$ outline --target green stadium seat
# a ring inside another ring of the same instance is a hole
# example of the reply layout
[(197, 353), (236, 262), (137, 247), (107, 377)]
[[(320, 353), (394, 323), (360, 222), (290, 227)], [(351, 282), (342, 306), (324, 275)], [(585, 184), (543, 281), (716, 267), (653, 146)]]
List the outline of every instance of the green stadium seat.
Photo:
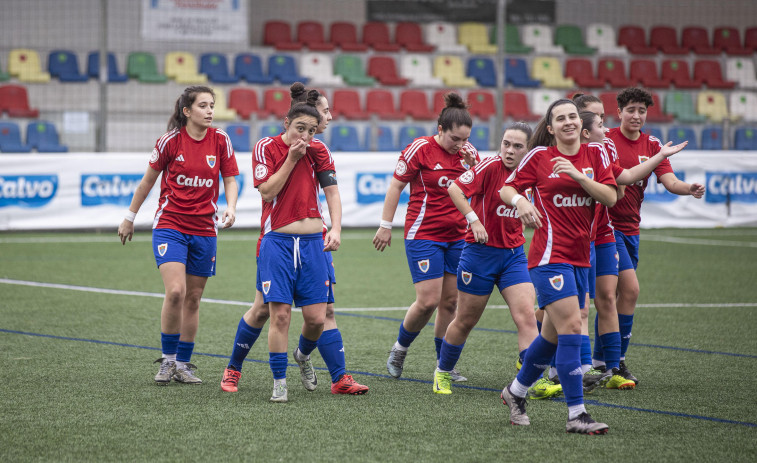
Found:
[(707, 119), (706, 116), (698, 115), (695, 110), (694, 103), (689, 92), (672, 91), (665, 94), (664, 105), (664, 112), (665, 112), (674, 116), (678, 122), (691, 123), (703, 122)]
[(596, 48), (593, 48), (586, 45), (582, 36), (582, 31), (578, 26), (570, 25), (561, 25), (556, 27), (554, 43), (563, 47), (566, 53), (574, 55), (592, 55), (596, 53)]
[(345, 83), (351, 86), (371, 86), (375, 84), (375, 79), (367, 75), (363, 62), (358, 56), (345, 54), (337, 56), (334, 66), (334, 74), (341, 76)]
[(165, 83), (169, 79), (164, 75), (159, 73), (155, 56), (151, 53), (145, 52), (133, 52), (129, 54), (127, 62), (127, 76), (137, 79), (141, 82), (146, 83)]

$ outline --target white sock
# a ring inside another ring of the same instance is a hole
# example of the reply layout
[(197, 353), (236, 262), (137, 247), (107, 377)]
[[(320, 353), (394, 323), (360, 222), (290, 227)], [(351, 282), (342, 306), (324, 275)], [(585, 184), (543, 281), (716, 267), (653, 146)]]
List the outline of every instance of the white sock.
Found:
[(176, 361), (176, 365), (177, 369), (182, 368), (186, 368), (186, 364), (189, 362)]
[(550, 367), (548, 374), (548, 379), (559, 375), (558, 374), (556, 367)]
[(294, 355), (298, 361), (303, 361), (307, 359), (307, 355), (306, 357), (298, 348), (295, 351)]
[(274, 379), (274, 388), (275, 388), (280, 384), (284, 386), (286, 389), (286, 378), (282, 378), (284, 379)]
[(581, 414), (586, 412), (586, 410), (584, 404), (578, 404), (580, 405), (569, 406), (569, 420), (575, 419), (577, 417)]
[(528, 392), (528, 387), (520, 383), (516, 377), (510, 385), (510, 391), (513, 395), (517, 397), (524, 398)]
[(163, 354), (163, 358), (164, 358), (169, 361), (176, 361), (176, 355), (178, 354)]
[(395, 341), (393, 348), (398, 350), (406, 352), (409, 349), (406, 347), (402, 346), (399, 342)]
[(621, 356), (620, 359), (620, 361), (625, 361), (626, 357), (625, 356)]
[(596, 368), (597, 367), (606, 367), (606, 363), (602, 360), (592, 359), (592, 366)]
[(586, 374), (592, 367), (593, 366), (588, 364), (586, 365), (581, 365), (581, 368), (582, 374)]

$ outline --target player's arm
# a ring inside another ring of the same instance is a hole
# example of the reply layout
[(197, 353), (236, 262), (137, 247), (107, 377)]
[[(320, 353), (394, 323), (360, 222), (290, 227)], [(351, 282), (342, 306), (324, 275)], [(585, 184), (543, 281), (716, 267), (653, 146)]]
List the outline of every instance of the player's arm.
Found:
[(500, 197), (504, 203), (508, 204), (516, 208), (520, 219), (523, 225), (533, 228), (538, 228), (542, 226), (541, 219), (543, 217), (536, 207), (524, 196), (519, 194), (514, 187), (505, 185), (500, 189)]
[(679, 179), (672, 172), (668, 172), (659, 177), (659, 180), (669, 192), (679, 195), (691, 195), (698, 199), (704, 195), (705, 191), (705, 186), (698, 183), (694, 183), (690, 184)]
[(229, 176), (227, 177), (223, 177), (227, 206), (221, 218), (221, 222), (224, 229), (232, 226), (235, 221), (235, 217), (236, 205), (238, 197), (238, 186), (234, 176)]
[(616, 177), (617, 184), (629, 185), (648, 177), (661, 162), (674, 154), (679, 152), (687, 146), (688, 140), (678, 145), (672, 146), (672, 141), (665, 144), (660, 151), (648, 160), (629, 169), (624, 169), (622, 174)]
[(391, 225), (399, 202), (400, 196), (407, 183), (392, 177), (385, 198), (381, 219), (381, 223), (373, 239), (374, 247), (378, 250), (383, 252), (386, 247), (391, 245)]
[(342, 208), (340, 194), (334, 179), (334, 184), (326, 186), (322, 185), (328, 208), (331, 224), (331, 228), (326, 235), (324, 242), (324, 251), (337, 251), (341, 242), (341, 230)]
[(448, 189), (448, 193), (452, 201), (459, 211), (464, 215), (470, 226), (475, 238), (476, 242), (485, 243), (488, 241), (488, 235), (485, 228), (478, 217), (473, 210), (469, 203), (467, 198), (462, 190), (457, 184), (453, 182)]
[(126, 217), (119, 226), (118, 233), (121, 241), (124, 246), (127, 239), (131, 241), (134, 231), (134, 221), (135, 217), (161, 173), (149, 166), (135, 191)]
[(287, 157), (281, 167), (264, 182), (258, 185), (258, 190), (263, 200), (267, 202), (272, 202), (273, 200), (283, 188), (285, 184), (296, 164), (305, 154), (308, 146), (306, 142), (301, 139), (297, 139), (290, 147)]
[(567, 175), (578, 183), (595, 200), (608, 207), (614, 206), (617, 201), (617, 195), (616, 186), (603, 184), (595, 181), (583, 173), (578, 171), (574, 165), (568, 160), (559, 156), (552, 159), (555, 164), (553, 166), (553, 172), (558, 174), (563, 173)]

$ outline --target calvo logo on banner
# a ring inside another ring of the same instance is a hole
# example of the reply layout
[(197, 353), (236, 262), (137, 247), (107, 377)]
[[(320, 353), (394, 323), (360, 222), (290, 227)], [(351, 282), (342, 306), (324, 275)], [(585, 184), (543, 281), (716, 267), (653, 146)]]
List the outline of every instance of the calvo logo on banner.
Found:
[(2, 175), (0, 178), (0, 207), (9, 207), (38, 208), (46, 206), (55, 197), (58, 187), (59, 179), (57, 175)]

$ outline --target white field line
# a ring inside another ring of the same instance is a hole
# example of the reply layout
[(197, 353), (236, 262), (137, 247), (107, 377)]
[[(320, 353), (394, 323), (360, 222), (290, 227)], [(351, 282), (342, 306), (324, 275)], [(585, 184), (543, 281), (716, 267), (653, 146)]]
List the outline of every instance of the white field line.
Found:
[(673, 243), (680, 244), (687, 244), (711, 246), (747, 247), (752, 247), (757, 248), (757, 242), (721, 240), (711, 240), (696, 238), (688, 238), (658, 235), (650, 235), (646, 234), (641, 237), (642, 241), (652, 241)]

